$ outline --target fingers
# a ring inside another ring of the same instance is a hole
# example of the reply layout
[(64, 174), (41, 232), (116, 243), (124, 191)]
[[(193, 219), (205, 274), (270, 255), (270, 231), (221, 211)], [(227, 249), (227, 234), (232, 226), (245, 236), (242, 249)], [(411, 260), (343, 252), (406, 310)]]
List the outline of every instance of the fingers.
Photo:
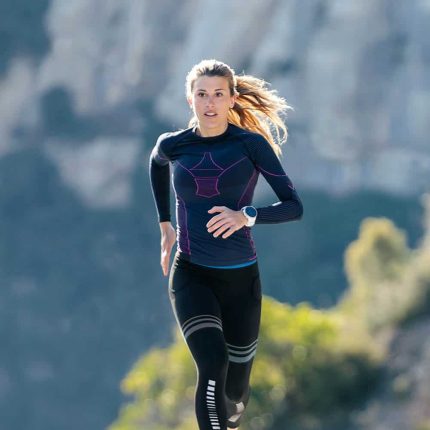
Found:
[(164, 276), (167, 276), (169, 267), (169, 264), (170, 260), (168, 256), (163, 257), (161, 264), (162, 268), (162, 269)]
[(208, 232), (211, 232), (210, 233), (216, 230), (224, 225), (230, 223), (230, 224), (233, 222), (226, 217), (221, 219), (220, 219), (216, 222), (209, 226), (211, 227), (208, 228)]
[(176, 233), (172, 226), (162, 233), (161, 240), (161, 254), (160, 263), (164, 275), (167, 276), (169, 271), (170, 256), (173, 247), (176, 242)]
[(227, 207), (223, 206), (215, 206), (208, 210), (208, 213), (222, 212), (220, 214), (215, 216), (210, 219), (206, 226), (207, 227), (209, 227), (219, 220), (222, 219), (229, 210)]
[(169, 269), (170, 258), (172, 246), (167, 248), (162, 248), (161, 255), (161, 262), (160, 262), (164, 276), (167, 276)]
[(226, 239), (228, 237), (232, 234), (238, 229), (236, 228), (233, 226), (234, 227), (230, 227), (225, 234), (222, 235), (222, 238)]
[(214, 237), (218, 237), (218, 236), (222, 235), (222, 238), (226, 238), (228, 237), (235, 232), (238, 228), (235, 224), (234, 222), (226, 222), (221, 226), (217, 227), (216, 231), (213, 234)]
[[(214, 234), (212, 235), (215, 237), (217, 237), (221, 235), (225, 232), (231, 230), (233, 231), (228, 235), (230, 235), (234, 230), (234, 225), (233, 225), (230, 223), (226, 223), (216, 230)], [(224, 238), (225, 238), (224, 234), (223, 237)]]
[(239, 211), (234, 211), (225, 207), (221, 207), (215, 206), (207, 212), (215, 212), (220, 210), (223, 212), (218, 215), (212, 217), (206, 225), (209, 233), (213, 233), (213, 237), (217, 237), (221, 235), (224, 239), (228, 237), (243, 226), (243, 219), (242, 221), (243, 214)]
[(224, 206), (216, 206), (212, 207), (209, 211), (208, 209), (208, 213), (219, 212), (224, 211), (222, 210), (228, 209)]

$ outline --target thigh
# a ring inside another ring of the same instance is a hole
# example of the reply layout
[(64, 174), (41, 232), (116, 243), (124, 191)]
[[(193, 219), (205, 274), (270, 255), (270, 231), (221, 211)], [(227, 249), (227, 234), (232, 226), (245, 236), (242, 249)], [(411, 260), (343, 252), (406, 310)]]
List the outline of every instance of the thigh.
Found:
[(209, 329), (216, 330), (222, 333), (223, 327), (221, 311), (217, 296), (214, 293), (210, 286), (210, 280), (205, 277), (205, 270), (201, 271), (194, 265), (182, 261), (175, 258), (171, 270), (169, 281), (169, 298), (179, 327), (187, 344), (189, 336), (198, 331), (204, 329)]
[(261, 308), (262, 298), (261, 283), (258, 266), (258, 262), (252, 265), (234, 272), (229, 278), (228, 287), (228, 292), (224, 291), (223, 299), (221, 305), (224, 335), (229, 354), (229, 361), (237, 364), (249, 363), (256, 354), (261, 316)]

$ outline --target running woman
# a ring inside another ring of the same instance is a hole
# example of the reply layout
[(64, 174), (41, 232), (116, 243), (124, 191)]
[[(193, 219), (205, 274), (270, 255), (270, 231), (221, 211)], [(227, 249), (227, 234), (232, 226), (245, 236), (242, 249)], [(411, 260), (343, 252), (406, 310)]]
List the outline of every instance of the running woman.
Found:
[[(281, 152), (280, 145), (287, 140), (287, 128), (279, 114), (290, 108), (286, 101), (267, 87), (265, 81), (250, 75), (236, 75), (233, 69), (222, 62), (210, 58), (195, 65), (186, 77), (186, 97), (193, 114), (186, 129), (160, 134), (149, 159), (150, 180), (161, 232), (161, 265), (164, 276), (168, 275), (172, 247), (177, 243), (168, 283), (168, 292), (175, 318), (196, 365), (198, 377), (195, 394), (195, 410), (199, 430), (222, 430), (238, 428), (250, 396), (250, 374), (257, 347), (260, 322), (262, 294), (257, 255), (251, 232), (253, 225), (280, 223), (302, 219), (303, 212), (302, 203), (292, 182), (285, 172), (279, 158)], [(252, 205), (253, 194), (260, 172), (280, 200), (271, 205), (257, 208)], [(176, 199), (176, 232), (171, 223), (170, 202), (170, 164), (172, 168), (172, 181)]]

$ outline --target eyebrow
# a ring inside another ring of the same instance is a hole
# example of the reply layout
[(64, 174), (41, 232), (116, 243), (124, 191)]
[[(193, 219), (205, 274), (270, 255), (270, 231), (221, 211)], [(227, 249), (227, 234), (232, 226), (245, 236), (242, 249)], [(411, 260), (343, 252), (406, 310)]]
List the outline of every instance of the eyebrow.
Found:
[[(213, 91), (221, 91), (219, 90), (223, 91), (227, 91), (227, 90), (223, 88), (218, 88), (220, 89), (216, 89)], [(206, 92), (206, 90), (202, 89), (197, 89), (197, 91), (202, 91)]]

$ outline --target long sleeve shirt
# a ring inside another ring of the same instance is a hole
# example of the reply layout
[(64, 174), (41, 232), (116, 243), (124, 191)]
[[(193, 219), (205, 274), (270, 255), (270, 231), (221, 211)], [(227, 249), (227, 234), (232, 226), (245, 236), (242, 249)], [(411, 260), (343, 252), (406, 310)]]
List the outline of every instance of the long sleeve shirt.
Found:
[(250, 227), (244, 226), (225, 239), (221, 235), (217, 237), (207, 231), (206, 225), (210, 219), (219, 213), (208, 214), (208, 210), (215, 206), (225, 206), (233, 210), (239, 210), (244, 206), (251, 205), (260, 172), (276, 194), (279, 200), (271, 205), (257, 208), (256, 224), (273, 224), (302, 219), (303, 213), (303, 205), (292, 182), (285, 172), (281, 163), (268, 141), (262, 135), (228, 123), (227, 129), (220, 135), (208, 137), (199, 136), (196, 132), (196, 126), (179, 131), (163, 133), (159, 137), (150, 155), (149, 166), (151, 186), (158, 214), (158, 222), (171, 221), (170, 204), (170, 166), (172, 166), (172, 182), (176, 200), (177, 242), (177, 249), (182, 258), (197, 264), (217, 266), (246, 263), (256, 259), (257, 255), (252, 236)]

